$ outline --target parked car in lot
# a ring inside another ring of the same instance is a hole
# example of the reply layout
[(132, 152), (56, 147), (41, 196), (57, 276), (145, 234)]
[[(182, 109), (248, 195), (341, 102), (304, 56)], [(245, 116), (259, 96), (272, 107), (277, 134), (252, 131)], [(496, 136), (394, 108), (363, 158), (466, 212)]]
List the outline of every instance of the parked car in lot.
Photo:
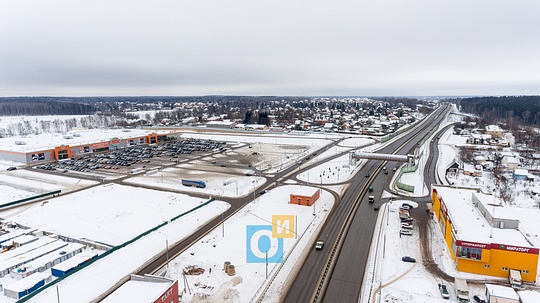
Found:
[(409, 256), (404, 256), (403, 258), (402, 256), (402, 261), (405, 262), (415, 263), (416, 261), (416, 259)]
[(413, 227), (412, 224), (408, 223), (401, 223), (401, 228), (406, 229), (411, 229), (412, 231)]
[(315, 249), (317, 250), (321, 250), (323, 248), (324, 244), (325, 243), (321, 240), (318, 240), (315, 245)]
[(413, 208), (411, 204), (406, 203), (402, 203), (401, 207), (403, 208), (407, 208), (409, 210)]
[(18, 169), (15, 167), (9, 167), (8, 166), (7, 171), (12, 171)]
[(401, 229), (400, 231), (400, 235), (405, 235), (412, 236), (412, 231), (407, 229)]
[(474, 299), (476, 303), (485, 303), (487, 302), (485, 298), (483, 296), (479, 295), (474, 295), (473, 298)]
[(446, 285), (444, 284), (439, 284), (439, 288), (442, 298), (447, 299), (451, 298), (450, 297), (450, 295)]

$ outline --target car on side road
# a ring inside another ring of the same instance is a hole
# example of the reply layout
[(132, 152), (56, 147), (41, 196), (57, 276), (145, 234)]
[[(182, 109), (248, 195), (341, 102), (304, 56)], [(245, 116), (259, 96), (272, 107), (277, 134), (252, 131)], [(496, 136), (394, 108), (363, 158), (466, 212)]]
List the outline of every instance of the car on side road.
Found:
[(450, 297), (450, 295), (446, 285), (442, 283), (443, 284), (439, 284), (439, 288), (441, 295), (441, 297), (445, 299), (449, 299)]
[(485, 298), (483, 296), (479, 295), (474, 295), (473, 298), (476, 303), (485, 303), (487, 302)]
[(401, 223), (401, 228), (408, 229), (412, 230), (413, 229), (413, 225), (409, 223)]
[(260, 193), (260, 195), (263, 195), (269, 191), (267, 190), (261, 190)]
[(8, 166), (7, 171), (12, 171), (18, 169), (15, 167), (9, 167)]
[(403, 258), (402, 256), (402, 261), (405, 262), (416, 263), (416, 259), (409, 256), (404, 256)]
[(413, 208), (411, 204), (406, 203), (402, 203), (401, 207), (406, 208), (410, 209), (409, 210)]
[(373, 187), (371, 186), (369, 186), (368, 190), (369, 192), (373, 192)]
[(380, 209), (380, 205), (378, 204), (377, 203), (374, 207), (374, 210), (377, 211)]
[(412, 236), (412, 231), (407, 229), (401, 229), (400, 231), (400, 235), (403, 235)]
[(317, 250), (321, 250), (322, 249), (324, 245), (324, 241), (320, 240), (318, 240), (315, 245), (315, 249)]

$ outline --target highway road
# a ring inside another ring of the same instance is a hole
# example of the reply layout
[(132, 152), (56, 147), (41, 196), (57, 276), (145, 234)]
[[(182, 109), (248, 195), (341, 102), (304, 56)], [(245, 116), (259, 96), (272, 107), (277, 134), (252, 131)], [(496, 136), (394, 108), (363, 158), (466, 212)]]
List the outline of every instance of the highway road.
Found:
[[(295, 280), (291, 284), (283, 302), (357, 302), (359, 296), (369, 252), (377, 215), (372, 204), (368, 203), (366, 195), (368, 185), (373, 184), (376, 201), (380, 197), (385, 186), (389, 183), (391, 175), (378, 173), (383, 164), (389, 169), (399, 164), (394, 162), (384, 163), (379, 160), (370, 160), (357, 174), (352, 180), (350, 186), (344, 194), (338, 207), (332, 211), (318, 237), (326, 242), (325, 247), (320, 251), (311, 250)], [(400, 154), (407, 154), (414, 150), (419, 142), (433, 127), (441, 122), (449, 108), (441, 107), (413, 130), (389, 143), (377, 152), (391, 154), (398, 150)], [(370, 177), (364, 177), (369, 173)], [(381, 203), (377, 201), (373, 204)]]

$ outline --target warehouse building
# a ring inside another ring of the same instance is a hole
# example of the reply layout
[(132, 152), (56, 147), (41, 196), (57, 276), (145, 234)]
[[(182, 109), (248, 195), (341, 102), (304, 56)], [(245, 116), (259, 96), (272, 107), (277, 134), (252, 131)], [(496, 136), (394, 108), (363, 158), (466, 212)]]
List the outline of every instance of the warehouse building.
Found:
[[(436, 219), (452, 258), (456, 265), (457, 270), (465, 272), (507, 278), (511, 269), (520, 270), (523, 282), (536, 282), (539, 251), (527, 237), (528, 232), (521, 230), (518, 215), (512, 208), (502, 206), (492, 195), (483, 194), (474, 189), (454, 188), (442, 186), (433, 186), (432, 193), (433, 208)], [(528, 213), (539, 210), (525, 209)]]
[(4, 287), (4, 294), (8, 297), (15, 299), (19, 299), (35, 291), (46, 284), (52, 281), (52, 276), (49, 274), (41, 273), (37, 273), (27, 278), (23, 279)]
[(236, 122), (228, 121), (210, 121), (206, 123), (206, 127), (211, 128), (230, 129), (234, 129), (237, 124)]
[(83, 251), (84, 245), (77, 243), (69, 243), (64, 247), (58, 250), (49, 253), (34, 260), (24, 264), (16, 268), (10, 270), (10, 276), (16, 280), (20, 280), (33, 274), (39, 272), (43, 272), (48, 269), (67, 260), (77, 254)]
[(6, 260), (0, 264), (0, 277), (4, 277), (4, 276), (9, 274), (10, 270), (17, 268), (32, 261), (37, 259), (50, 253), (58, 250), (68, 245), (68, 243), (61, 241), (57, 240), (55, 241), (44, 245), (20, 255), (15, 258), (11, 258)]
[(82, 252), (63, 262), (52, 267), (51, 272), (54, 277), (60, 277), (65, 275), (78, 268), (83, 266), (98, 257), (98, 252), (94, 250), (88, 250)]
[(147, 144), (153, 144), (165, 141), (172, 138), (178, 138), (182, 135), (178, 132), (166, 131), (119, 129), (111, 129), (109, 130), (82, 130), (64, 135), (58, 134), (46, 134), (5, 138), (0, 138), (0, 160), (10, 161), (27, 164), (53, 161), (80, 157), (89, 154), (140, 145)]

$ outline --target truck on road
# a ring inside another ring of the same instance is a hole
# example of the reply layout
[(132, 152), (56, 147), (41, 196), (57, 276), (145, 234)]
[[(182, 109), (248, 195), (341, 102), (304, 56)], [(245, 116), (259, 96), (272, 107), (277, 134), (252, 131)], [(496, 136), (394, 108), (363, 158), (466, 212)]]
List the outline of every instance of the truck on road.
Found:
[(460, 302), (470, 302), (469, 296), (469, 292), (466, 280), (464, 279), (459, 278), (455, 278), (455, 288), (457, 296), (457, 301)]
[(521, 274), (519, 270), (511, 269), (509, 271), (509, 280), (511, 287), (515, 290), (520, 290), (522, 289), (522, 285)]

